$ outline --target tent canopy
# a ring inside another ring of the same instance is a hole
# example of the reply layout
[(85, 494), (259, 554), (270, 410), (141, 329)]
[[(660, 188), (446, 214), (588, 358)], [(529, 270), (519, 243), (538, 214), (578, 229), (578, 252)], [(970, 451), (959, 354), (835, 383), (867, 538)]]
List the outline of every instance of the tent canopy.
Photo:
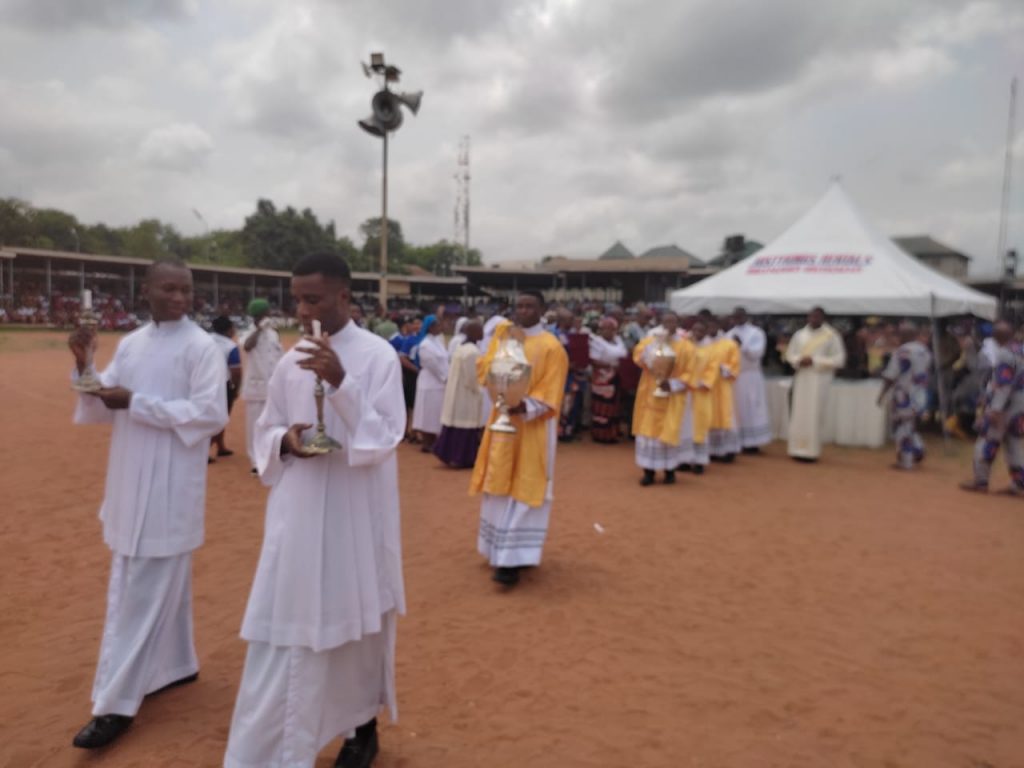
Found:
[(920, 317), (971, 314), (994, 320), (996, 313), (996, 299), (967, 287), (919, 262), (878, 231), (864, 218), (838, 182), (834, 182), (819, 202), (778, 238), (748, 258), (689, 287), (673, 292), (669, 303), (674, 311), (691, 314), (705, 308), (716, 313), (725, 313), (740, 305), (753, 314), (803, 314), (816, 305), (836, 315), (882, 315)]

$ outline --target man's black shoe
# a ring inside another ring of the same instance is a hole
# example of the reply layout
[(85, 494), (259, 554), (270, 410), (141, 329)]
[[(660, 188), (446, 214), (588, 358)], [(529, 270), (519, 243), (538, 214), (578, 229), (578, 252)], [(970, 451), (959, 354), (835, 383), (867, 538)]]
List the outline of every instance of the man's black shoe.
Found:
[(759, 447), (747, 447), (742, 449), (742, 452), (747, 455), (757, 455), (763, 453)]
[(129, 728), (133, 721), (133, 717), (114, 714), (96, 716), (77, 733), (73, 740), (73, 746), (85, 749), (97, 749), (110, 744)]
[(679, 465), (676, 469), (676, 471), (681, 472), (688, 472), (692, 471), (692, 465), (685, 463)]
[(721, 458), (721, 462), (728, 464), (735, 462), (736, 454), (727, 454)]
[(502, 585), (511, 587), (518, 583), (520, 576), (518, 567), (496, 567), (492, 579)]
[(655, 475), (654, 471), (650, 470), (645, 470), (642, 478), (640, 481), (641, 486), (645, 487), (654, 484), (655, 480)]
[(372, 765), (379, 750), (379, 745), (376, 727), (376, 718), (357, 728), (354, 738), (345, 740), (333, 768), (368, 768)]
[(198, 672), (197, 672), (170, 683), (146, 695), (151, 696), (159, 694), (173, 688), (196, 682), (198, 678)]
[(675, 476), (675, 472), (671, 470), (665, 471), (664, 482), (667, 485), (675, 484), (676, 480)]
[(704, 472), (704, 466), (700, 464), (693, 464), (692, 467), (692, 472), (696, 475), (702, 475)]

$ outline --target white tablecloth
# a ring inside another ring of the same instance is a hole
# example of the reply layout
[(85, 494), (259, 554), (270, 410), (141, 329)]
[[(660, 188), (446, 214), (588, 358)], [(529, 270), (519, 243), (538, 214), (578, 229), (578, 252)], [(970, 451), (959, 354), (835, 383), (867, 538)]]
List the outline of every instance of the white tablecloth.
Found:
[[(851, 381), (836, 379), (830, 388), (824, 416), (822, 442), (848, 446), (879, 448), (885, 444), (888, 431), (888, 422), (886, 409), (875, 404), (882, 387), (881, 379), (871, 379)], [(766, 399), (774, 437), (780, 440), (787, 440), (790, 410), (789, 401), (792, 377), (766, 377)]]

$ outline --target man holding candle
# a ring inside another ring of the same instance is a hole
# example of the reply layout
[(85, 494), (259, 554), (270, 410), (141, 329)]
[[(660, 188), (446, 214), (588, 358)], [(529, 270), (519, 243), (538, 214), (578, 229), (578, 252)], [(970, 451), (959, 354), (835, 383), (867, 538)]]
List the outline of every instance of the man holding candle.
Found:
[[(113, 423), (106, 483), (100, 515), (105, 541), (113, 552), (106, 619), (93, 691), (93, 718), (73, 739), (78, 748), (96, 748), (109, 744), (129, 727), (145, 696), (162, 688), (194, 680), (199, 668), (193, 642), (191, 592), (191, 552), (202, 545), (207, 452), (210, 438), (228, 422), (224, 395), (225, 361), (213, 339), (184, 315), (192, 302), (192, 274), (181, 261), (157, 261), (148, 268), (144, 289), (153, 320), (122, 339), (109, 366), (98, 376), (103, 388), (79, 395), (74, 423)], [(80, 327), (68, 339), (76, 364), (73, 382), (86, 373), (97, 342), (95, 331)]]
[[(406, 418), (399, 360), (388, 342), (350, 320), (350, 270), (342, 258), (329, 252), (305, 256), (294, 267), (291, 288), (296, 314), (308, 336), (283, 356), (269, 380), (265, 409), (257, 422), (254, 446), (260, 477), (270, 488), (263, 545), (241, 631), (249, 645), (224, 761), (228, 768), (259, 766), (313, 766), (319, 751), (339, 734), (349, 734), (335, 763), (343, 768), (369, 767), (378, 751), (376, 714), (385, 705), (395, 717), (394, 658), (396, 615), (404, 612), (396, 448), (404, 435)], [(324, 432), (341, 446), (326, 454), (312, 454), (302, 437), (318, 420), (314, 390), (316, 378), (322, 380)]]

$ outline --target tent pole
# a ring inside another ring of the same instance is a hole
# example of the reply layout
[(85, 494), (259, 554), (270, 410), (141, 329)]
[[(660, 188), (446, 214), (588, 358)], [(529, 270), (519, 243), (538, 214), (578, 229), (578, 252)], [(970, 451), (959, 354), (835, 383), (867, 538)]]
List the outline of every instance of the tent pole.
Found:
[(930, 293), (930, 309), (933, 364), (935, 372), (940, 414), (940, 422), (943, 438), (944, 454), (948, 456), (952, 455), (949, 433), (946, 426), (947, 412), (947, 399), (940, 364), (939, 329), (936, 314), (936, 294)]

